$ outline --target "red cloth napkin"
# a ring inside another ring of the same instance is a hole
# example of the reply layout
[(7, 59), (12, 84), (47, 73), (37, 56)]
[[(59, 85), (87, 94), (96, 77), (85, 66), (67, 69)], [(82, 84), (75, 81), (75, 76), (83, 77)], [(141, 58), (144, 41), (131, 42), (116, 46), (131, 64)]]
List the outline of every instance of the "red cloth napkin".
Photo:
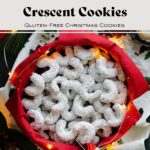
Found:
[[(42, 137), (32, 129), (28, 121), (27, 115), (23, 108), (21, 101), (21, 97), (23, 93), (23, 88), (27, 85), (30, 76), (34, 71), (36, 67), (36, 61), (34, 61), (46, 52), (46, 51), (52, 49), (50, 48), (56, 47), (57, 51), (60, 51), (62, 46), (77, 45), (91, 45), (100, 47), (108, 51), (113, 58), (121, 65), (125, 72), (127, 76), (127, 82), (129, 94), (130, 99), (128, 104), (128, 108), (122, 125), (115, 134), (110, 137), (103, 140), (97, 146), (103, 145), (107, 145), (115, 141), (125, 134), (139, 119), (141, 117), (140, 114), (134, 105), (132, 101), (133, 100), (140, 96), (147, 91), (149, 87), (145, 79), (142, 74), (136, 66), (123, 50), (118, 46), (104, 37), (93, 33), (61, 33), (58, 40), (48, 44), (38, 49), (31, 55), (20, 64), (15, 70), (13, 76), (8, 80), (17, 88), (6, 104), (7, 107), (13, 116), (17, 124), (22, 130), (32, 141), (40, 146), (46, 150), (51, 149), (47, 147), (49, 143), (53, 145), (52, 149), (65, 150), (79, 150), (80, 147), (64, 144), (58, 143), (51, 141), (47, 140)], [(89, 144), (84, 144), (88, 150), (95, 150), (96, 146)]]
[(1, 34), (0, 32), (0, 39), (4, 37), (7, 33), (7, 32), (11, 32), (11, 30), (0, 30)]
[(0, 33), (0, 39), (4, 37), (6, 34), (7, 33)]

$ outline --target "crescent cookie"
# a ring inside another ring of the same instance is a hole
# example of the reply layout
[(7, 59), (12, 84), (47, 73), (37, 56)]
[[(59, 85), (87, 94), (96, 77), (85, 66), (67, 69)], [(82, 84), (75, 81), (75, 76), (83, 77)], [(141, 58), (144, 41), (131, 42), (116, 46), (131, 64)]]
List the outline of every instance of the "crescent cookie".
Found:
[(37, 67), (41, 68), (48, 67), (50, 67), (48, 68), (50, 69), (40, 75), (44, 78), (45, 82), (49, 82), (55, 78), (59, 71), (59, 65), (57, 61), (53, 59), (47, 57), (45, 58), (44, 58), (40, 60), (36, 63)]
[(28, 86), (24, 89), (26, 94), (30, 96), (36, 96), (40, 94), (38, 93), (41, 93), (44, 89), (44, 85), (45, 83), (43, 77), (39, 75), (36, 73), (32, 73), (31, 77), (30, 75), (30, 80), (34, 83), (32, 84), (29, 86)]

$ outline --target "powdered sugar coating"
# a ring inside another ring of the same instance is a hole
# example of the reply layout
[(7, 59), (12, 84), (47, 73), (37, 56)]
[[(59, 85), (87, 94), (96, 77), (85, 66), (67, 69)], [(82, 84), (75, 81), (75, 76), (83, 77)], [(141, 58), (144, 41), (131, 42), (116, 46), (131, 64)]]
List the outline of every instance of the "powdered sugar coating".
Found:
[(43, 77), (36, 73), (32, 73), (31, 77), (30, 75), (30, 80), (34, 83), (31, 85), (26, 87), (25, 89), (25, 93), (29, 95), (30, 96), (36, 96), (40, 94), (38, 93), (41, 93), (43, 91), (45, 82), (44, 81)]
[(104, 112), (104, 116), (108, 123), (110, 127), (116, 127), (120, 125), (123, 120), (123, 119), (125, 115), (125, 109), (126, 107), (119, 104), (115, 104), (112, 108), (107, 108)]
[(52, 55), (52, 56), (56, 61), (57, 59), (57, 61), (60, 65), (61, 66), (68, 66), (69, 61), (71, 58), (72, 56), (73, 58), (73, 51), (71, 47), (67, 47), (66, 46), (65, 51), (66, 56), (64, 57), (58, 52), (54, 52)]
[(84, 61), (86, 60), (90, 60), (94, 58), (95, 54), (95, 48), (91, 48), (88, 50), (85, 49), (81, 46), (74, 46), (74, 55)]
[[(51, 56), (44, 56), (39, 59), (36, 64), (38, 68), (43, 68), (48, 67), (48, 70), (44, 71), (41, 73), (33, 73), (30, 78), (32, 84), (26, 87), (25, 92), (28, 96), (32, 96), (32, 99), (26, 97), (22, 99), (23, 106), (27, 111), (28, 116), (34, 119), (30, 124), (34, 130), (38, 132), (44, 138), (53, 140), (60, 143), (71, 144), (75, 143), (76, 140), (82, 144), (87, 143), (98, 144), (101, 138), (106, 138), (112, 135), (112, 131), (114, 127), (119, 127), (124, 119), (126, 106), (125, 105), (127, 97), (127, 88), (125, 84), (126, 77), (121, 67), (116, 63), (102, 56), (98, 57), (100, 53), (99, 48), (93, 47), (85, 50), (82, 46), (68, 46), (63, 48), (65, 52), (65, 56), (64, 56), (58, 52), (54, 52)], [(49, 132), (48, 134), (45, 130)]]
[(92, 121), (92, 125), (96, 128), (95, 129), (97, 133), (101, 128), (103, 131), (103, 133), (101, 133), (97, 134), (101, 137), (105, 138), (110, 136), (112, 132), (111, 128), (107, 122), (106, 120), (102, 119), (99, 119), (95, 120), (93, 123)]
[(91, 117), (93, 115), (94, 111), (94, 110), (93, 106), (89, 105), (91, 106), (84, 106), (82, 105), (86, 102), (84, 101), (83, 101), (79, 95), (77, 95), (74, 100), (73, 105), (73, 107), (72, 108), (76, 115), (80, 116), (81, 117)]
[(103, 57), (104, 58), (98, 59), (96, 61), (96, 65), (97, 71), (100, 75), (101, 74), (107, 78), (115, 78), (113, 77), (117, 76), (117, 70), (118, 69), (114, 68), (114, 63), (111, 61), (107, 61), (107, 59)]
[(45, 58), (44, 58), (40, 60), (36, 63), (37, 67), (41, 68), (48, 67), (49, 67), (49, 70), (41, 74), (42, 77), (44, 78), (45, 82), (49, 82), (55, 78), (59, 71), (59, 66), (58, 62), (54, 59), (52, 59), (47, 57)]
[(42, 95), (37, 95), (39, 96), (34, 96), (32, 100), (27, 98), (23, 98), (22, 101), (22, 103), (25, 108), (25, 109), (29, 110), (27, 109), (31, 110), (29, 109), (35, 109), (39, 108), (42, 103)]
[(68, 68), (64, 70), (64, 72), (63, 76), (67, 78), (68, 79), (73, 79), (71, 80), (76, 79), (83, 73), (84, 73), (84, 67), (80, 59), (76, 58), (77, 57), (73, 57), (69, 60), (68, 64), (74, 68), (73, 70), (72, 68), (72, 70)]
[(105, 103), (109, 103), (114, 101), (114, 100), (117, 96), (118, 92), (117, 87), (115, 83), (115, 81), (109, 79), (105, 79), (103, 83), (103, 86), (105, 90), (104, 89), (100, 97), (100, 101)]
[(77, 134), (78, 134), (77, 139), (80, 143), (91, 143), (93, 141), (95, 134), (95, 128), (91, 123), (84, 121), (79, 121), (81, 122), (77, 122), (73, 127), (73, 131)]
[(69, 109), (69, 104), (61, 114), (62, 118), (66, 120), (66, 121), (70, 121), (74, 120), (77, 116), (74, 111), (73, 108), (70, 112)]
[(85, 75), (81, 75), (80, 78), (80, 80), (82, 84), (81, 86), (83, 87), (80, 89), (80, 95), (82, 98), (83, 99), (87, 101), (91, 101), (90, 102), (97, 99), (99, 96), (100, 98), (101, 92), (100, 90), (97, 90), (94, 92), (89, 93), (88, 90), (95, 85), (95, 82), (93, 78), (89, 75), (83, 74)]

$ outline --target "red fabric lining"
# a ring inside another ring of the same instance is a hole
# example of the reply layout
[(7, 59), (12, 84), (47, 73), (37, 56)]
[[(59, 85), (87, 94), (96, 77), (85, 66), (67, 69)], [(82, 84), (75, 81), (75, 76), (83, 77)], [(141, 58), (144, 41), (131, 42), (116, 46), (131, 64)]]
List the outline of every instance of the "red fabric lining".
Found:
[[(17, 89), (14, 93), (10, 98), (6, 104), (7, 107), (13, 116), (17, 124), (32, 141), (40, 146), (46, 150), (48, 150), (49, 149), (45, 146), (49, 143), (49, 144), (53, 144), (55, 149), (64, 150), (77, 150), (80, 148), (75, 146), (57, 143), (47, 140), (43, 138), (33, 130), (28, 122), (28, 119), (21, 102), (22, 90), (26, 85), (32, 72), (35, 70), (35, 60), (42, 55), (48, 50), (53, 47), (57, 47), (57, 50), (60, 50), (61, 47), (68, 45), (91, 45), (98, 46), (104, 49), (108, 50), (108, 51), (115, 60), (120, 63), (120, 64), (126, 73), (127, 75), (128, 91), (129, 89), (130, 101), (128, 106), (128, 110), (122, 125), (119, 131), (119, 134), (117, 133), (110, 137), (103, 140), (98, 144), (101, 145), (107, 145), (116, 140), (126, 133), (139, 119), (140, 115), (138, 111), (134, 105), (131, 100), (132, 100), (140, 96), (144, 93), (149, 89), (149, 87), (147, 83), (142, 74), (132, 61), (122, 49), (118, 46), (112, 42), (108, 40), (103, 36), (100, 36), (96, 34), (92, 33), (61, 33), (58, 40), (42, 47), (37, 50), (30, 56), (19, 65), (14, 72), (13, 76), (9, 80)], [(90, 145), (92, 144), (87, 144), (87, 148), (90, 149), (94, 148), (96, 146)], [(111, 142), (109, 143), (110, 140)], [(106, 144), (107, 141), (108, 143)]]
[(7, 33), (0, 33), (0, 39), (4, 37), (6, 34)]

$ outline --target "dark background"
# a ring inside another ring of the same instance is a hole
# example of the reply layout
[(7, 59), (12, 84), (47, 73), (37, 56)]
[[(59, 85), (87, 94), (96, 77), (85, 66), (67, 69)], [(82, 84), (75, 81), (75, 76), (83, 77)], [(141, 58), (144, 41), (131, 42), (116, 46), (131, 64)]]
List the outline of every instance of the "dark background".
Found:
[[(29, 37), (32, 34), (26, 33), (25, 34), (19, 33), (8, 33), (10, 34), (6, 34), (1, 40), (0, 38), (0, 87), (3, 87), (7, 81), (8, 80), (8, 76), (9, 69), (11, 69), (18, 54), (24, 46), (24, 45), (27, 41)], [(9, 67), (10, 68), (8, 69), (4, 60), (4, 47), (5, 49), (7, 61)]]

